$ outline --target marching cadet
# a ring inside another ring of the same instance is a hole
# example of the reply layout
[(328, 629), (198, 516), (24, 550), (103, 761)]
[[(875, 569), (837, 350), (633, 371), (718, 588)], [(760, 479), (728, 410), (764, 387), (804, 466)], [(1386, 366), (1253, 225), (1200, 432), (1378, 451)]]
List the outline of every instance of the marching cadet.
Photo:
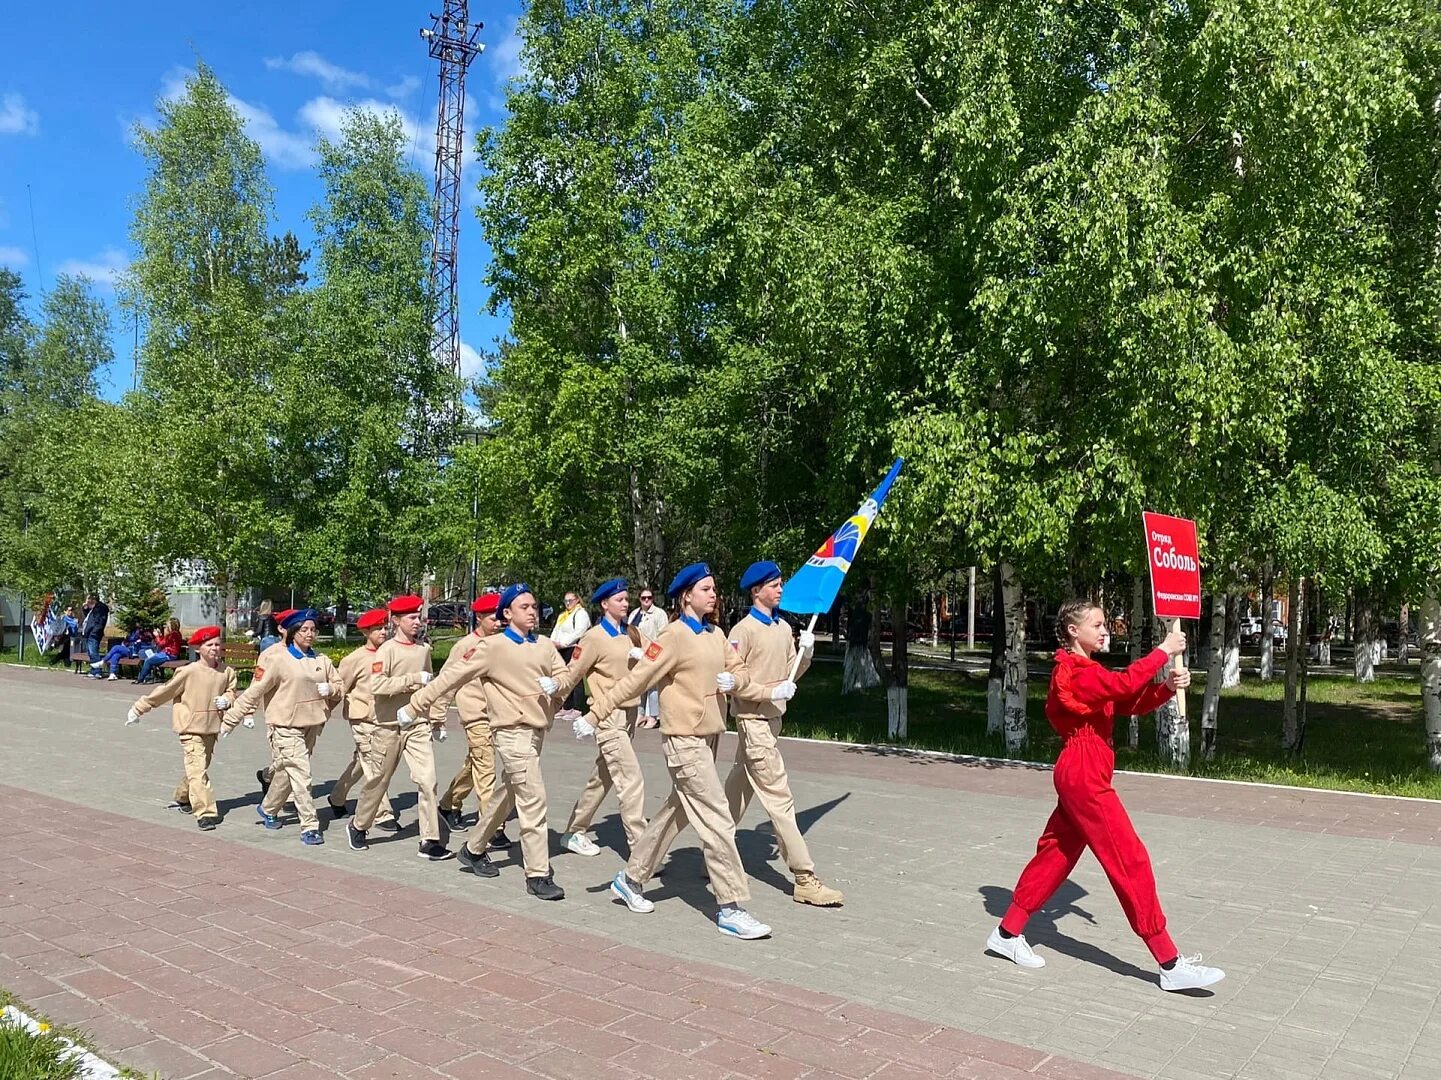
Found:
[[(337, 780), (328, 798), (333, 817), (339, 819), (348, 813), (347, 796), (354, 784), (378, 772), (382, 763), (373, 745), (375, 728), (370, 668), (386, 636), (389, 616), (385, 608), (376, 608), (361, 614), (355, 624), (365, 639), (363, 645), (342, 659), (336, 667), (344, 697), (343, 710), (356, 746), (350, 762)], [(376, 820), (376, 826), (397, 832), (400, 827), (388, 798), (382, 801)]]
[[(257, 655), (253, 680), (262, 677), (265, 666), (285, 651), (289, 643), (290, 635), (284, 627), (285, 620), (295, 613), (295, 609), (285, 609), (274, 614), (275, 631), (279, 641), (261, 649)], [(262, 797), (266, 794), (276, 769), (273, 745), (271, 743), (269, 728), (267, 727), (266, 735), (268, 747), (271, 753), (271, 760), (269, 764), (255, 773), (260, 786)]]
[[(741, 591), (749, 594), (753, 607), (729, 632), (729, 646), (744, 661), (753, 681), (731, 695), (731, 712), (735, 719), (738, 742), (735, 762), (724, 786), (734, 823), (740, 824), (753, 793), (758, 797), (774, 826), (780, 851), (794, 877), (793, 899), (799, 903), (821, 906), (842, 906), (843, 893), (822, 883), (815, 874), (815, 868), (796, 820), (794, 800), (777, 740), (789, 697), (795, 692), (790, 673), (798, 655), (789, 625), (776, 614), (782, 591), (782, 573), (772, 560), (753, 563), (740, 578)], [(814, 634), (802, 630), (797, 678), (809, 668), (814, 650)], [(775, 693), (784, 686), (782, 697)]]
[[(138, 723), (141, 717), (159, 705), (172, 702), (172, 729), (179, 737), (184, 757), (184, 772), (174, 794), (174, 802), (184, 811), (194, 813), (197, 825), (203, 831), (213, 830), (220, 820), (208, 773), (217, 739), (232, 730), (235, 724), (224, 725), (224, 714), (236, 700), (237, 673), (222, 661), (223, 647), (218, 626), (205, 626), (194, 632), (187, 643), (198, 651), (199, 661), (178, 668), (173, 677), (139, 699), (127, 714), (126, 725)], [(245, 725), (253, 727), (254, 720), (246, 718)]]
[[(484, 819), (492, 800), (495, 784), (494, 755), (483, 686), (473, 681), (464, 684), (452, 695), (445, 695), (436, 701), (432, 715), (444, 715), (453, 697), (467, 740), (468, 747), (466, 757), (441, 799), (439, 803), (441, 816), (453, 831), (464, 831), (463, 804), (465, 797), (473, 791), (479, 800), (478, 822)], [(500, 593), (492, 592), (477, 598), (471, 605), (476, 618), (474, 630), (455, 644), (442, 667), (441, 675), (473, 656), (480, 643), (502, 630), (499, 615)], [(489, 843), (490, 850), (508, 850), (510, 843), (502, 826)]]
[(277, 770), (256, 812), (267, 830), (281, 829), (280, 812), (288, 798), (294, 802), (301, 826), (301, 842), (309, 847), (324, 844), (311, 794), (310, 756), (329, 713), (341, 700), (340, 678), (330, 658), (314, 650), (317, 612), (313, 609), (293, 610), (281, 624), (288, 632), (289, 642), (282, 651), (267, 650), (268, 664), (257, 663), (255, 678), (236, 703), (241, 718), (251, 717), (258, 708), (263, 708)]
[(534, 632), (539, 620), (538, 604), (528, 584), (514, 584), (502, 592), (498, 608), (506, 629), (476, 646), (471, 657), (447, 668), (435, 682), (417, 692), (400, 712), (402, 723), (413, 724), (430, 715), (437, 702), (475, 679), (485, 692), (487, 717), (504, 796), (492, 799), (488, 812), (459, 853), (462, 871), (486, 877), (498, 877), (499, 871), (489, 859), (485, 847), (514, 807), (518, 812), (527, 892), (543, 900), (563, 900), (565, 891), (555, 883), (549, 861), (546, 795), (539, 760), (546, 732), (553, 722), (559, 680), (565, 673), (565, 664), (550, 638), (537, 638)]
[[(572, 811), (561, 844), (570, 851), (586, 856), (597, 856), (601, 850), (586, 834), (600, 805), (613, 786), (616, 792), (629, 848), (633, 851), (645, 828), (643, 776), (632, 744), (640, 701), (640, 696), (621, 702), (592, 729), (589, 724), (576, 723), (577, 736), (594, 736), (597, 744), (596, 761), (583, 792)], [(628, 583), (625, 578), (615, 578), (598, 586), (590, 600), (602, 610), (601, 618), (577, 642), (557, 693), (563, 698), (588, 677), (592, 697), (618, 683), (642, 656), (640, 633), (625, 624), (629, 608)]]
[[(652, 912), (655, 905), (640, 893), (685, 823), (693, 824), (700, 839), (712, 890), (719, 907), (717, 926), (721, 933), (744, 939), (766, 938), (772, 931), (742, 907), (750, 893), (734, 839), (735, 825), (714, 763), (719, 735), (726, 729), (721, 695), (748, 688), (751, 680), (743, 661), (711, 623), (718, 600), (714, 578), (705, 562), (683, 567), (666, 590), (677, 606), (671, 622), (643, 651), (642, 659), (624, 679), (596, 695), (588, 711), (575, 726), (579, 736), (609, 715), (620, 702), (631, 701), (652, 684), (659, 686), (663, 750), (674, 788), (663, 807), (651, 821), (633, 849), (627, 867), (616, 875), (610, 888), (634, 913)], [(770, 693), (778, 697), (784, 690), (776, 686)]]
[(374, 823), (402, 756), (418, 794), (419, 858), (441, 862), (454, 854), (440, 842), (433, 740), (443, 739), (443, 725), (401, 723), (397, 715), (407, 695), (431, 681), (431, 645), (420, 640), (422, 598), (417, 595), (394, 597), (387, 606), (395, 634), (380, 646), (370, 663), (369, 684), (373, 702), (375, 728), (371, 743), (380, 766), (376, 773), (366, 777), (353, 819), (346, 825), (350, 848), (362, 851), (368, 848), (367, 832)]

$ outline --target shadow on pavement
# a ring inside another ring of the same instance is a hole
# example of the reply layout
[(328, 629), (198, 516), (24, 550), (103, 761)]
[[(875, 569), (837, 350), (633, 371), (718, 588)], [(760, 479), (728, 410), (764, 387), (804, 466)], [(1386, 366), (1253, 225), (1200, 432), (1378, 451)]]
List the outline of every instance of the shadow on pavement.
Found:
[[(1057, 925), (1060, 920), (1074, 914), (1095, 926), (1096, 921), (1093, 915), (1075, 903), (1089, 893), (1067, 878), (1040, 910), (1033, 914), (1026, 928), (1026, 938), (1034, 946), (1043, 946), (1081, 962), (1102, 967), (1120, 975), (1158, 986), (1159, 977), (1155, 972), (1140, 968), (1097, 947), (1062, 934)], [(1012, 894), (1011, 889), (985, 884), (979, 890), (987, 913), (998, 920), (1004, 916), (1009, 906)]]

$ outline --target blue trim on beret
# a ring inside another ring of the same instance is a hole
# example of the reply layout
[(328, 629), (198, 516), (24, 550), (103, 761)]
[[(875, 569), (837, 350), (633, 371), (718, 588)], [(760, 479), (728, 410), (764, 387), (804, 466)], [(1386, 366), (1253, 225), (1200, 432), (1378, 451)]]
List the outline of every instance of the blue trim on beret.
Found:
[(745, 571), (740, 580), (740, 589), (745, 590), (768, 583), (783, 576), (779, 567), (774, 561), (764, 560), (753, 563)]
[(504, 619), (504, 613), (519, 596), (529, 593), (533, 595), (533, 591), (529, 585), (524, 583), (517, 583), (509, 586), (502, 592), (497, 612)]
[(597, 604), (617, 594), (628, 590), (628, 580), (622, 577), (617, 577), (603, 583), (597, 587), (591, 598), (591, 603)]
[(675, 576), (667, 589), (667, 596), (673, 598), (705, 577), (712, 576), (712, 571), (705, 562), (695, 562), (681, 569)]

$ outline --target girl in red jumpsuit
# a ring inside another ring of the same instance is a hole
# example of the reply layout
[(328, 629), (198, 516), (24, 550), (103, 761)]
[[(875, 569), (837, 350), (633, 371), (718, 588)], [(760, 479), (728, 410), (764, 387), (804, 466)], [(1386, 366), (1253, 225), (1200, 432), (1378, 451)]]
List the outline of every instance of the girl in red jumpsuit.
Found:
[(1186, 637), (1178, 630), (1170, 633), (1160, 647), (1121, 672), (1108, 670), (1090, 657), (1101, 648), (1107, 635), (1102, 610), (1088, 601), (1070, 601), (1057, 616), (1057, 633), (1063, 647), (1057, 654), (1045, 710), (1048, 721), (1065, 741), (1052, 774), (1059, 802), (1013, 892), (1011, 906), (987, 942), (987, 949), (1028, 968), (1042, 968), (1046, 961), (1034, 953), (1022, 934), (1026, 922), (1066, 879), (1087, 847), (1095, 854), (1116, 893), (1134, 932), (1143, 940), (1160, 966), (1160, 988), (1170, 991), (1207, 987), (1225, 978), (1222, 970), (1200, 965), (1201, 956), (1182, 957), (1167, 932), (1149, 858), (1112, 784), (1115, 759), (1111, 743), (1114, 717), (1138, 715), (1155, 710), (1191, 682), (1188, 670), (1170, 670), (1161, 684), (1152, 681), (1171, 658), (1185, 651)]

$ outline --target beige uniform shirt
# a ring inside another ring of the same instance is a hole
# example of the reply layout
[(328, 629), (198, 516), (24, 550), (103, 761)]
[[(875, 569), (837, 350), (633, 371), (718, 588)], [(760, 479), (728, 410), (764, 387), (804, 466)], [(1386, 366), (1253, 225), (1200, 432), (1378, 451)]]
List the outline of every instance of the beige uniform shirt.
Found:
[[(731, 698), (731, 711), (734, 716), (779, 719), (784, 715), (787, 703), (770, 700), (770, 691), (775, 684), (788, 678), (797, 653), (791, 627), (780, 617), (769, 617), (753, 608), (750, 612), (735, 625), (728, 636), (728, 646), (740, 656), (754, 680), (744, 689), (738, 688)], [(801, 659), (796, 678), (810, 667), (811, 656), (808, 651)]]
[(659, 691), (662, 734), (676, 736), (708, 736), (723, 733), (726, 725), (716, 678), (719, 673), (729, 671), (736, 678), (736, 692), (750, 685), (751, 677), (742, 658), (713, 624), (693, 623), (687, 616), (668, 623), (655, 640), (644, 647), (642, 659), (615, 687), (597, 694), (590, 707), (594, 717), (606, 717), (620, 702), (637, 700), (640, 693), (654, 685)]
[(567, 668), (553, 643), (547, 638), (521, 638), (508, 626), (502, 633), (487, 638), (477, 645), (471, 657), (445, 669), (439, 677), (410, 698), (411, 711), (416, 717), (428, 716), (439, 700), (473, 680), (479, 683), (485, 695), (487, 720), (492, 730), (520, 726), (548, 729), (554, 719), (555, 700), (542, 692), (538, 679), (544, 675), (560, 682)]
[(427, 643), (404, 643), (397, 637), (383, 642), (373, 657), (370, 668), (369, 685), (373, 700), (373, 711), (376, 724), (398, 726), (397, 713), (406, 702), (409, 695), (422, 686), (422, 674), (431, 672), (431, 646)]
[[(600, 691), (609, 689), (627, 675), (636, 662), (629, 658), (630, 650), (642, 641), (638, 632), (634, 641), (624, 628), (618, 628), (605, 616), (577, 642), (564, 676), (558, 680), (560, 687), (556, 696), (562, 700), (583, 680), (588, 678), (592, 700)], [(639, 692), (633, 699), (617, 702), (615, 708), (622, 709), (639, 705)]]
[(344, 696), (344, 712), (347, 720), (353, 722), (370, 720), (374, 712), (370, 680), (372, 664), (379, 650), (367, 644), (343, 657), (336, 669)]
[[(317, 727), (324, 724), (333, 708), (341, 702), (342, 694), (338, 672), (328, 656), (321, 653), (295, 656), (288, 646), (278, 646), (279, 651), (269, 648), (257, 663), (253, 682), (237, 701), (238, 714), (243, 718), (262, 708), (268, 726), (295, 728)], [(319, 682), (328, 684), (329, 694), (322, 698), (316, 689)]]
[(157, 686), (134, 705), (137, 714), (144, 715), (158, 706), (168, 702), (172, 704), (172, 730), (178, 734), (219, 735), (224, 718), (223, 713), (214, 706), (215, 698), (224, 697), (233, 705), (237, 696), (237, 678), (235, 670), (225, 664), (215, 669), (202, 661), (197, 661), (176, 669), (170, 680)]
[[(435, 720), (442, 720), (453, 698), (462, 725), (487, 719), (485, 690), (477, 680), (471, 680), (461, 684), (454, 692), (444, 694), (436, 700), (431, 716)], [(466, 661), (472, 659), (481, 643), (489, 636), (476, 630), (457, 641), (443, 664), (440, 674), (441, 678)]]

